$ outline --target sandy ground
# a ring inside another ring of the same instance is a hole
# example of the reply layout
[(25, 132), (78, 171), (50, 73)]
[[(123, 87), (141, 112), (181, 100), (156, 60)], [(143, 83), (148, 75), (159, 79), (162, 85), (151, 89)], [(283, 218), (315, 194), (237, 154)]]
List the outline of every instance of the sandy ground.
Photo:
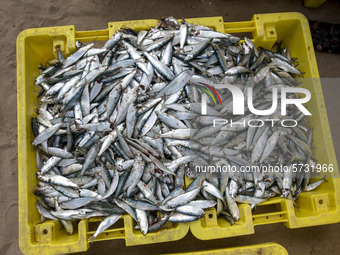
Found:
[[(338, 1), (328, 1), (321, 7), (317, 9), (308, 9), (302, 6), (302, 0), (276, 1), (268, 0), (258, 1), (234, 0), (230, 1), (212, 0), (190, 1), (178, 0), (163, 2), (154, 0), (146, 1), (120, 1), (114, 0), (84, 1), (76, 0), (72, 1), (20, 0), (1, 0), (0, 5), (0, 57), (1, 64), (0, 73), (1, 80), (0, 93), (0, 193), (0, 254), (21, 254), (18, 244), (18, 236), (17, 147), (16, 116), (16, 61), (15, 42), (17, 36), (23, 29), (50, 26), (75, 25), (78, 30), (105, 29), (109, 21), (115, 21), (154, 18), (172, 15), (176, 17), (198, 17), (223, 16), (225, 21), (239, 21), (250, 20), (253, 14), (293, 11), (301, 12), (310, 19), (323, 21), (340, 23), (340, 6)], [(340, 237), (339, 224), (294, 230), (287, 229), (281, 224), (275, 224), (270, 226), (262, 226), (256, 227), (256, 234), (248, 236), (211, 241), (201, 241), (196, 239), (190, 234), (180, 241), (167, 244), (152, 245), (135, 247), (125, 247), (124, 241), (100, 242), (93, 245), (87, 254), (102, 254), (119, 249), (119, 254), (141, 254), (190, 251), (196, 250), (238, 246), (272, 241), (277, 242), (285, 247), (290, 254), (340, 254)], [(323, 85), (323, 89), (334, 142), (338, 159), (340, 150), (340, 136), (337, 128), (340, 123), (338, 116), (338, 97), (340, 93), (340, 86), (335, 85)], [(339, 77), (340, 56), (323, 53), (316, 53), (321, 77)]]

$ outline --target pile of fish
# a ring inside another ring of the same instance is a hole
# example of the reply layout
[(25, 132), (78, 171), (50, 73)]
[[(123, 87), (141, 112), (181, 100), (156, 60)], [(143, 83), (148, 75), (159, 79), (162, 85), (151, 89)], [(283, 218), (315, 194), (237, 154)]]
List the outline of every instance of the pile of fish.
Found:
[[(37, 115), (32, 120), (32, 127), (35, 138), (33, 144), (37, 149), (37, 187), (34, 193), (37, 198), (36, 206), (43, 218), (59, 220), (69, 235), (73, 233), (72, 221), (94, 217), (104, 217), (97, 230), (89, 240), (93, 240), (127, 213), (137, 222), (136, 227), (144, 234), (159, 230), (168, 222), (189, 222), (203, 217), (206, 209), (216, 206), (217, 214), (232, 223), (240, 218), (237, 203), (247, 203), (253, 206), (275, 196), (281, 196), (293, 200), (304, 190), (308, 191), (318, 186), (323, 180), (310, 184), (308, 172), (292, 173), (292, 163), (314, 164), (312, 150), (312, 134), (302, 113), (293, 108), (288, 110), (287, 117), (298, 120), (298, 126), (290, 128), (266, 124), (261, 127), (247, 127), (224, 125), (212, 125), (214, 119), (226, 118), (241, 122), (255, 117), (246, 109), (245, 117), (232, 116), (232, 97), (230, 91), (220, 90), (218, 96), (220, 104), (216, 104), (215, 95), (208, 100), (207, 115), (201, 115), (201, 94), (211, 94), (215, 84), (234, 84), (240, 88), (253, 87), (253, 101), (258, 109), (267, 109), (271, 104), (271, 89), (298, 85), (293, 75), (301, 75), (294, 65), (295, 60), (290, 58), (288, 50), (278, 43), (275, 49), (256, 48), (247, 37), (243, 43), (237, 37), (215, 31), (207, 27), (188, 23), (184, 20), (180, 23), (171, 17), (163, 19), (157, 27), (137, 32), (129, 28), (123, 28), (115, 33), (101, 48), (94, 48), (94, 42), (85, 45), (77, 40), (77, 50), (66, 59), (57, 48), (58, 58), (48, 62), (48, 66), (40, 66), (41, 73), (34, 82), (39, 91)], [(273, 174), (257, 172), (226, 172), (196, 171), (192, 164), (205, 166), (213, 164), (234, 167), (279, 164), (287, 166), (291, 170), (277, 172)], [(279, 109), (273, 115), (260, 117), (264, 119), (282, 119)], [(184, 183), (185, 174), (193, 180), (185, 189)]]

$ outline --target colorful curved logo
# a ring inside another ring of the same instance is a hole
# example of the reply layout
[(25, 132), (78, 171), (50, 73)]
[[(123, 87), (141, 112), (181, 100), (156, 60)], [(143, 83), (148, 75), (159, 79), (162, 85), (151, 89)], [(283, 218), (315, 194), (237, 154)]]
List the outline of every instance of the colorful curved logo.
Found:
[[(205, 92), (211, 97), (215, 104), (216, 107), (217, 103), (217, 102), (214, 96), (215, 95), (219, 101), (222, 107), (222, 105), (223, 105), (220, 97), (216, 90), (214, 88), (207, 84), (201, 82), (199, 83), (207, 87), (209, 89), (203, 88), (198, 88)], [(213, 94), (210, 92), (211, 90), (213, 93)]]

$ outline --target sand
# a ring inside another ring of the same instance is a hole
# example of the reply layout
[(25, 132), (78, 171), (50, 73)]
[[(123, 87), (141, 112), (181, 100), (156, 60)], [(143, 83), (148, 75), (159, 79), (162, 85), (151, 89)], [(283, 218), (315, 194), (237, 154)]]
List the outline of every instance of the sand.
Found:
[[(16, 38), (20, 31), (30, 28), (50, 26), (75, 25), (78, 30), (105, 29), (109, 21), (115, 21), (154, 18), (172, 15), (176, 17), (196, 17), (223, 16), (225, 21), (239, 21), (250, 20), (254, 13), (268, 13), (290, 11), (296, 11), (304, 14), (310, 19), (328, 22), (340, 22), (339, 14), (340, 8), (338, 1), (329, 1), (318, 9), (308, 9), (302, 6), (302, 1), (298, 0), (282, 1), (249, 1), (243, 0), (221, 1), (212, 0), (190, 1), (177, 0), (164, 2), (154, 0), (148, 1), (84, 1), (76, 0), (72, 1), (20, 0), (2, 0), (0, 4), (0, 50), (1, 62), (0, 75), (1, 79), (0, 94), (0, 209), (0, 255), (8, 254), (12, 255), (21, 254), (18, 244), (18, 235), (17, 148), (16, 113)], [(100, 242), (93, 245), (87, 254), (104, 254), (120, 248), (120, 254), (141, 254), (190, 251), (196, 250), (238, 246), (273, 241), (283, 245), (292, 254), (333, 254), (340, 249), (340, 239), (339, 224), (293, 230), (287, 229), (281, 224), (276, 224), (269, 226), (262, 226), (256, 227), (256, 234), (243, 237), (233, 238), (204, 242), (196, 239), (190, 234), (180, 241), (171, 243), (136, 247), (125, 247), (124, 241)], [(337, 130), (339, 125), (338, 110), (338, 96), (340, 92), (340, 86), (323, 86), (331, 128), (338, 159), (340, 150), (340, 137)], [(324, 77), (339, 77), (340, 56), (322, 53), (317, 53), (320, 75)]]

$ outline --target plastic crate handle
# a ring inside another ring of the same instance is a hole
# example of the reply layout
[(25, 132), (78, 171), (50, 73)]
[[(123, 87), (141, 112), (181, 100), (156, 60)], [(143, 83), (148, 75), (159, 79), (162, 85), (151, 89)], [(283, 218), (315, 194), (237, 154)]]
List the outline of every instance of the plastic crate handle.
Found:
[(107, 29), (102, 29), (104, 30), (99, 30), (81, 31), (75, 31), (75, 38), (76, 40), (85, 41), (92, 41), (96, 40), (97, 41), (108, 40), (109, 36), (109, 30)]

